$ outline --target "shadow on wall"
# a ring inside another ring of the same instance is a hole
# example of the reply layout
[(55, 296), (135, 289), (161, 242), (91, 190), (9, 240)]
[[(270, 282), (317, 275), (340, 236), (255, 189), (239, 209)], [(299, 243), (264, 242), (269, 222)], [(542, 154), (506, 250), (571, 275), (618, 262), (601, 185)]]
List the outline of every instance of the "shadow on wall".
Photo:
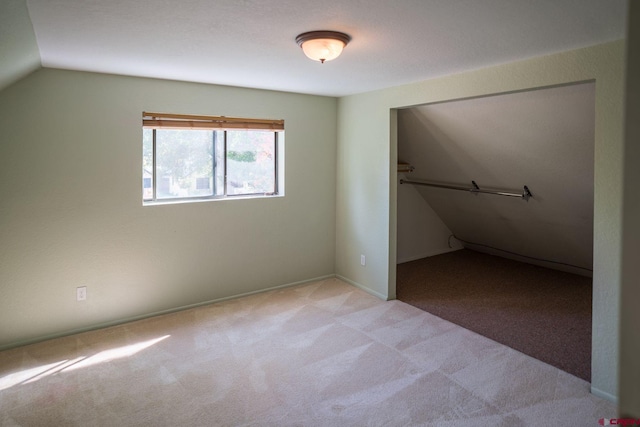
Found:
[[(530, 257), (555, 261), (562, 264), (534, 262), (530, 259), (514, 258), (590, 276), (593, 260), (593, 223), (595, 83), (585, 83), (572, 85), (419, 106), (398, 111), (398, 158), (414, 167), (409, 179), (451, 184), (471, 187), (473, 180), (482, 188), (521, 192), (525, 184), (535, 196), (527, 201), (522, 199), (420, 186), (413, 191), (398, 190), (398, 224), (406, 222), (418, 227), (445, 228), (464, 241), (479, 243), (473, 248), (505, 256), (510, 254), (486, 248), (491, 247)], [(398, 231), (398, 253), (407, 259), (426, 251)], [(424, 215), (424, 210), (408, 211), (402, 207), (417, 204), (421, 198), (437, 216), (438, 220)]]

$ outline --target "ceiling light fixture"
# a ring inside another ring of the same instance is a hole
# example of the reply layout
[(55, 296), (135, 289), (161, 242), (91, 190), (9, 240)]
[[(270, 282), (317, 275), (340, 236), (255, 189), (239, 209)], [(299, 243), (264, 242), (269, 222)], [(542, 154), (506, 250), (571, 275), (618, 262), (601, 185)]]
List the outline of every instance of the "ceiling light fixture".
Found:
[(301, 34), (296, 37), (296, 42), (303, 50), (306, 56), (311, 59), (323, 63), (337, 58), (341, 53), (343, 49), (350, 41), (351, 37), (343, 33), (332, 31), (312, 31)]

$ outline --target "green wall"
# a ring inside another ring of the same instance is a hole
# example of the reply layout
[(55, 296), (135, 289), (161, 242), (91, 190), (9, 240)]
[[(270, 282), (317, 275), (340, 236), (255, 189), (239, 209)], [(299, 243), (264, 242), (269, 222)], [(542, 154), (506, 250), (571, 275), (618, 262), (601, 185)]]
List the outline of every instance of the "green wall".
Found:
[[(338, 105), (337, 200), (336, 274), (382, 298), (395, 298), (397, 174), (396, 109), (408, 106), (594, 80), (596, 84), (594, 216), (594, 288), (592, 367), (592, 392), (613, 400), (617, 393), (618, 331), (620, 269), (622, 182), (623, 122), (622, 118), (624, 43), (620, 41), (606, 44), (458, 74), (398, 87), (340, 98)], [(360, 266), (360, 254), (366, 254), (367, 266)]]
[(1, 90), (41, 67), (40, 55), (35, 35), (25, 0), (2, 0), (0, 7), (0, 90)]
[[(0, 348), (200, 303), (332, 275), (335, 270), (335, 214), (336, 98), (332, 98), (247, 89), (46, 69), (42, 69), (0, 92), (0, 304)], [(148, 111), (284, 119), (286, 128), (285, 155), (285, 197), (142, 206), (142, 111)], [(88, 301), (76, 302), (75, 289), (83, 285), (88, 286)]]

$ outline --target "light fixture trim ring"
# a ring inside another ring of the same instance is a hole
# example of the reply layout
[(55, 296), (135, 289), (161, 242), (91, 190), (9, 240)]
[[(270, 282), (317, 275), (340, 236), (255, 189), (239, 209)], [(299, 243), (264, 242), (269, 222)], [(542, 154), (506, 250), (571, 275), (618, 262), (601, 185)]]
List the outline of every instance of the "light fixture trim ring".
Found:
[(344, 33), (333, 31), (323, 30), (321, 31), (312, 31), (303, 33), (297, 36), (296, 39), (297, 44), (301, 47), (304, 42), (312, 40), (321, 39), (334, 39), (343, 42), (345, 46), (351, 41), (351, 37)]

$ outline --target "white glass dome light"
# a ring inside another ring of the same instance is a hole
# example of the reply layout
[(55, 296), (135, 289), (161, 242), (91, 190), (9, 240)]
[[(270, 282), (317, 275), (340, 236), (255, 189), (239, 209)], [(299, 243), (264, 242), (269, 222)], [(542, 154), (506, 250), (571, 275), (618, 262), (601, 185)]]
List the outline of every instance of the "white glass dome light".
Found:
[(296, 43), (300, 46), (307, 57), (313, 60), (323, 63), (337, 58), (341, 53), (344, 47), (348, 44), (351, 39), (347, 34), (331, 31), (314, 31), (301, 34), (296, 37)]

